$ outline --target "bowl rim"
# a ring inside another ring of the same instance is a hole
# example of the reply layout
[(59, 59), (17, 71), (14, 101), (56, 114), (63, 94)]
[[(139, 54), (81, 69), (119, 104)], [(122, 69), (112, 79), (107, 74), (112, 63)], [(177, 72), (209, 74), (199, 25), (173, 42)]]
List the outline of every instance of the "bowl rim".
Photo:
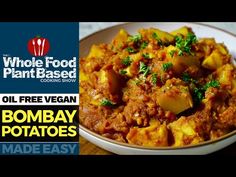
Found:
[[(92, 131), (81, 124), (79, 122), (79, 131), (82, 130), (89, 134), (94, 136), (97, 138), (107, 142), (115, 144), (120, 146), (124, 146), (129, 148), (133, 148), (145, 150), (177, 150), (201, 147), (204, 146), (217, 143), (218, 142), (229, 138), (235, 135), (236, 135), (236, 130), (233, 131), (222, 136), (218, 138), (217, 139), (204, 141), (197, 144), (196, 144), (181, 146), (174, 147), (174, 146), (157, 147), (147, 146), (143, 146), (132, 144), (125, 143), (114, 140), (103, 136), (97, 133)], [(98, 33), (102, 32), (121, 26), (134, 23), (146, 23), (144, 22), (123, 22), (125, 23), (115, 25), (99, 30), (95, 31), (95, 32), (84, 37), (79, 40), (79, 44), (80, 43), (89, 38), (93, 36), (98, 34)], [(226, 33), (235, 38), (236, 38), (236, 34), (234, 34), (228, 31), (208, 24), (204, 24), (197, 22), (187, 22), (185, 23), (193, 24), (210, 28), (215, 29), (222, 32)], [(159, 23), (168, 23), (166, 22), (156, 22)], [(172, 22), (175, 23), (179, 23), (177, 22)]]
[(110, 143), (131, 148), (141, 149), (152, 150), (173, 150), (195, 148), (204, 146), (208, 145), (215, 144), (220, 141), (227, 139), (235, 135), (236, 135), (236, 130), (233, 131), (214, 140), (209, 140), (201, 142), (197, 144), (188, 145), (182, 146), (162, 146), (164, 147), (140, 146), (138, 145), (125, 143), (114, 140), (103, 136), (97, 133), (92, 131), (80, 124), (79, 125), (79, 131), (82, 130), (91, 135), (95, 136), (95, 137), (104, 141), (106, 141)]

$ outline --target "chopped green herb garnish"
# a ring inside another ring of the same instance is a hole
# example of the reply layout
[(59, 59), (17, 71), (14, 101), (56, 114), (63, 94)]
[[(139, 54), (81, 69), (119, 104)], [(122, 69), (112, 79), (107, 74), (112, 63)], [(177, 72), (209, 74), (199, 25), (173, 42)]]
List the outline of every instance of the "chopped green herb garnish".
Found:
[(140, 62), (139, 73), (143, 73), (146, 78), (146, 75), (150, 72), (150, 68), (146, 65), (144, 64), (146, 63)]
[(148, 42), (145, 41), (141, 44), (140, 49), (144, 49), (148, 46)]
[(197, 83), (197, 80), (194, 80), (193, 77), (192, 79), (188, 73), (183, 73), (182, 78), (183, 81), (187, 83), (191, 82), (195, 84)]
[(146, 54), (142, 54), (142, 56), (146, 59), (150, 59), (150, 56), (147, 52)]
[(191, 78), (189, 74), (187, 73), (183, 73), (182, 78), (183, 81), (186, 82), (190, 82), (191, 80)]
[(181, 50), (179, 50), (178, 53), (179, 56), (183, 56), (183, 51)]
[(135, 43), (140, 41), (142, 38), (141, 34), (140, 33), (129, 37), (128, 39), (128, 43), (130, 41), (135, 42)]
[(204, 100), (204, 93), (205, 95), (204, 91), (205, 92), (202, 88), (195, 88), (193, 91), (193, 99), (195, 103), (195, 104), (199, 104), (202, 100), (203, 98)]
[(120, 74), (123, 75), (124, 75), (128, 72), (124, 70), (120, 70)]
[(211, 87), (218, 88), (220, 85), (219, 81), (215, 80), (213, 80), (209, 82), (204, 85), (203, 89), (206, 90)]
[(163, 43), (155, 31), (152, 35), (153, 38), (156, 39), (159, 45), (163, 45)]
[(135, 53), (136, 51), (131, 47), (127, 47), (126, 50), (130, 53)]
[(175, 54), (176, 50), (171, 50), (169, 53), (172, 58), (174, 54)]
[(128, 56), (122, 60), (122, 64), (126, 65), (124, 66), (129, 66), (132, 62), (132, 60), (130, 56)]
[(182, 56), (184, 52), (188, 54), (189, 54), (193, 55), (191, 51), (192, 45), (193, 44), (197, 42), (197, 40), (196, 36), (192, 33), (188, 33), (187, 37), (185, 38), (187, 39), (184, 39), (180, 36), (176, 36), (175, 39), (176, 43), (176, 47), (180, 50), (178, 53), (179, 56)]
[(196, 43), (197, 42), (197, 38), (195, 34), (191, 33), (188, 33), (187, 35), (186, 42), (187, 44), (185, 45)]
[(116, 105), (109, 100), (105, 98), (105, 99), (102, 100), (100, 105), (103, 106), (112, 106)]
[(203, 86), (197, 87), (193, 90), (193, 98), (196, 104), (199, 104), (202, 100), (203, 98), (204, 100), (205, 92), (206, 90), (211, 87), (217, 88), (221, 85), (220, 84), (217, 80), (213, 80), (207, 83)]
[(173, 68), (173, 64), (170, 62), (166, 63), (165, 62), (162, 66), (162, 69), (165, 71), (169, 70), (172, 66)]
[(157, 74), (155, 73), (153, 73), (151, 77), (151, 81), (155, 86), (157, 82)]

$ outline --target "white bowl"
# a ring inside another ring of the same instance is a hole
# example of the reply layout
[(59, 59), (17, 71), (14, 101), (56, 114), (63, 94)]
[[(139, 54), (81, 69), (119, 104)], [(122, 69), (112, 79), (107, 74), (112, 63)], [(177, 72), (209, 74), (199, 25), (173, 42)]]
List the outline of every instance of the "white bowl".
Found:
[[(158, 155), (195, 155), (208, 154), (214, 152), (232, 144), (236, 141), (236, 130), (213, 141), (207, 141), (200, 143), (196, 145), (190, 145), (182, 147), (143, 147), (135, 145), (131, 145), (126, 143), (121, 143), (101, 136), (93, 132), (81, 125), (79, 125), (79, 134), (92, 143), (102, 148), (114, 153), (119, 154), (132, 154), (149, 155), (153, 154)], [(236, 36), (226, 31), (213, 27), (206, 25), (195, 23), (167, 23), (163, 22), (159, 23), (151, 23), (127, 23), (111, 27), (94, 33), (80, 40), (80, 52), (79, 50), (80, 57), (87, 55), (89, 51), (92, 44), (106, 43), (110, 43), (111, 41), (121, 28), (125, 29), (131, 34), (136, 34), (138, 29), (143, 28), (155, 27), (165, 31), (171, 31), (179, 28), (183, 26), (188, 26), (192, 28), (197, 37), (213, 37), (217, 42), (225, 44), (234, 58), (236, 55)]]

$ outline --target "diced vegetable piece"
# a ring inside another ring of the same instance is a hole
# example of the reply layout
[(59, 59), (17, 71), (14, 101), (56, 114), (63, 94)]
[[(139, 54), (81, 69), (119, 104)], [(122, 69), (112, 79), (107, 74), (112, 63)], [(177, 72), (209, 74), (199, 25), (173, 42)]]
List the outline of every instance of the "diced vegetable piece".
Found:
[(79, 87), (79, 91), (80, 95), (82, 93), (84, 93), (84, 89), (81, 87)]
[[(87, 81), (89, 78), (88, 77), (85, 73), (80, 70), (79, 73), (79, 82), (83, 81)], [(79, 92), (82, 93), (84, 92), (84, 89), (81, 87), (79, 87)]]
[(142, 59), (142, 57), (141, 53), (137, 53), (135, 54), (131, 54), (130, 57), (134, 63), (135, 62), (138, 61)]
[(170, 62), (173, 64), (173, 68), (175, 72), (179, 74), (181, 73), (187, 68), (191, 66), (195, 66), (199, 67), (200, 65), (200, 60), (199, 62), (198, 57), (194, 56), (176, 56), (174, 57), (169, 59), (169, 63)]
[(171, 32), (169, 33), (175, 36), (179, 34), (184, 35), (182, 36), (187, 36), (189, 32), (192, 32), (191, 28), (185, 26), (183, 27), (182, 27), (178, 29)]
[(91, 50), (90, 48), (89, 56), (88, 54), (87, 58), (93, 58), (91, 57), (98, 58), (103, 57), (104, 56), (104, 52), (103, 49), (96, 45), (92, 45)]
[(152, 31), (150, 32), (156, 33), (158, 38), (163, 42), (170, 43), (174, 41), (174, 36), (169, 33), (158, 29), (153, 28), (149, 29)]
[(83, 72), (80, 70), (79, 73), (79, 80), (81, 81), (85, 81), (89, 79), (87, 75)]
[(115, 49), (115, 51), (120, 49), (124, 46), (128, 39), (129, 35), (124, 29), (121, 29), (112, 41), (112, 46), (114, 51)]
[(219, 51), (221, 54), (226, 55), (228, 54), (228, 51), (224, 44), (217, 44), (216, 47)]
[(223, 56), (222, 55), (218, 50), (215, 50), (210, 54), (211, 55), (204, 59), (204, 61), (202, 63), (202, 65), (203, 67), (208, 69), (215, 70), (220, 67), (224, 64), (223, 60)]
[(168, 146), (168, 132), (167, 128), (165, 124), (160, 125), (160, 123), (156, 120), (154, 119), (150, 121), (150, 126), (142, 128), (135, 127), (131, 128), (129, 132), (126, 137), (129, 143), (132, 144), (140, 145), (145, 146)]
[(214, 38), (201, 38), (199, 41), (199, 43), (204, 44), (210, 46), (214, 46), (216, 43)]
[(100, 104), (99, 100), (93, 99), (92, 99), (90, 103), (96, 106), (99, 106)]
[[(200, 62), (198, 57), (196, 56), (189, 55), (185, 55), (179, 56), (178, 53), (179, 49), (171, 45), (169, 46), (168, 46), (166, 50), (167, 50), (168, 56), (168, 61), (172, 63), (173, 65), (173, 70), (178, 74), (180, 74), (187, 68), (194, 65), (195, 66), (199, 67), (200, 66)], [(172, 51), (177, 51), (176, 54), (171, 55)]]
[(218, 80), (222, 86), (229, 86), (231, 87), (233, 76), (233, 71), (234, 69), (232, 65), (231, 64), (227, 64), (223, 66), (216, 71)]
[(193, 107), (193, 103), (191, 95), (187, 86), (184, 86), (182, 81), (174, 78), (170, 80), (167, 80), (166, 84), (160, 89), (160, 92), (157, 98), (157, 101), (158, 103), (164, 110), (174, 112), (172, 113), (178, 114), (192, 107)]
[(100, 88), (108, 91), (109, 93), (114, 94), (118, 92), (119, 92), (120, 86), (120, 80), (118, 74), (116, 74), (114, 70), (111, 68), (112, 69), (100, 70), (99, 75), (99, 77), (98, 84)]
[(196, 126), (196, 122), (193, 119), (186, 117), (181, 116), (178, 120), (174, 122), (169, 124), (168, 127), (171, 131), (173, 135), (174, 139), (174, 143), (173, 146), (181, 146), (193, 144), (196, 144), (200, 142), (204, 141), (203, 138), (200, 137), (196, 130), (197, 124)]

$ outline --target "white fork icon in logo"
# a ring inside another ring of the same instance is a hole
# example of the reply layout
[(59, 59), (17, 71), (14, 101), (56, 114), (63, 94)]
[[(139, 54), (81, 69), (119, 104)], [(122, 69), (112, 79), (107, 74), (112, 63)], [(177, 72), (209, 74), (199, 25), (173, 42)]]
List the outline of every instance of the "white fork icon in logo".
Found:
[(35, 41), (33, 39), (32, 42), (34, 50), (34, 55), (36, 56), (37, 55), (36, 52), (35, 45)]

